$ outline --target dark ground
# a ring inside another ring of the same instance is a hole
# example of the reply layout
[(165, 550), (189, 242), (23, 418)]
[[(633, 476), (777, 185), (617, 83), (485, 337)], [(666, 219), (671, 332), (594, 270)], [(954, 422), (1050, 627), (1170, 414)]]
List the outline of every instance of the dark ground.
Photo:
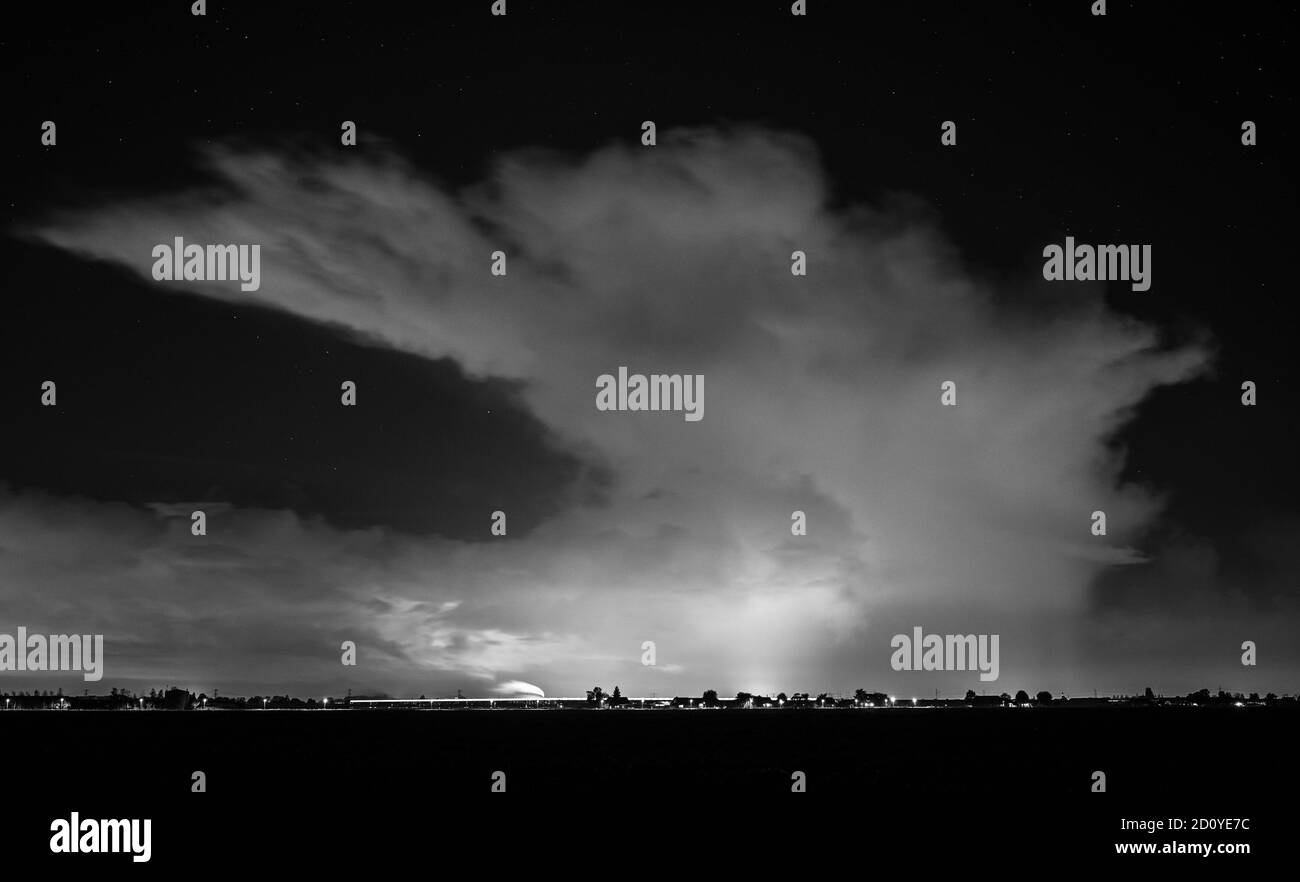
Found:
[[(155, 867), (199, 856), (308, 860), (360, 855), (376, 859), (414, 848), (429, 855), (487, 846), (503, 859), (543, 845), (558, 854), (596, 851), (726, 855), (880, 853), (919, 847), (932, 857), (952, 847), (1006, 857), (1115, 857), (1113, 843), (1127, 841), (1250, 842), (1255, 857), (1277, 852), (1294, 827), (1296, 708), (1128, 708), (938, 709), (879, 711), (661, 711), (11, 712), (0, 714), (0, 742), (5, 744), (3, 858), (129, 864), (125, 856), (48, 854), (49, 822), (56, 817), (151, 817)], [(1122, 833), (1119, 818), (1250, 817), (1250, 831), (1166, 834)], [(509, 796), (484, 803), (495, 770), (505, 771)], [(790, 775), (795, 769), (807, 773), (807, 793), (790, 801)], [(207, 793), (190, 793), (192, 771), (207, 772)], [(1090, 792), (1092, 771), (1107, 772), (1107, 793)]]

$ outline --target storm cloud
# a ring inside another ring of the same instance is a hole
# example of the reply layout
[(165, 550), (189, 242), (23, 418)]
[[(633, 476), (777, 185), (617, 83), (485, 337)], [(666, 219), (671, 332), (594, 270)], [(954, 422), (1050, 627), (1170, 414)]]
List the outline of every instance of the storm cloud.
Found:
[[(385, 348), (454, 361), (470, 376), (517, 382), (519, 401), (561, 448), (611, 476), (598, 498), (576, 496), (525, 534), (476, 542), (383, 529), (347, 530), (291, 512), (235, 508), (216, 517), (204, 539), (165, 511), (23, 493), (1, 496), (3, 606), (30, 627), (106, 633), (106, 681), (169, 673), (225, 688), (367, 688), (416, 693), (525, 681), (553, 694), (575, 694), (597, 682), (628, 694), (881, 688), (979, 688), (971, 675), (901, 675), (889, 669), (889, 636), (920, 624), (928, 632), (1002, 634), (1002, 684), (1093, 688), (1081, 656), (1091, 584), (1111, 568), (1147, 566), (1135, 546), (1162, 510), (1154, 494), (1118, 481), (1123, 453), (1107, 443), (1153, 389), (1197, 376), (1210, 359), (1203, 346), (1159, 347), (1155, 330), (1107, 310), (1100, 284), (1049, 290), (1037, 272), (1038, 247), (1027, 250), (1023, 283), (980, 275), (977, 255), (959, 255), (931, 215), (897, 206), (840, 205), (813, 143), (795, 134), (750, 129), (662, 132), (658, 148), (611, 144), (579, 157), (532, 149), (505, 154), (482, 183), (452, 191), (390, 150), (354, 160), (277, 148), (212, 147), (202, 157), (213, 185), (52, 215), (31, 235), (90, 259), (116, 263), (180, 295), (266, 305)], [(594, 407), (595, 379), (624, 365), (634, 372), (703, 374), (707, 407), (700, 423), (665, 413), (605, 413)], [(151, 248), (180, 235), (188, 242), (261, 244), (261, 290), (243, 293), (235, 283), (153, 281)], [(358, 670), (339, 672), (339, 640), (358, 641)], [(956, 382), (958, 406), (940, 406), (940, 383)], [(1108, 536), (1090, 535), (1091, 512), (1107, 512)], [(808, 536), (791, 536), (792, 511), (807, 512)], [(792, 251), (807, 253), (807, 277), (790, 274)], [(488, 527), (493, 500), (463, 515)], [(657, 666), (641, 664), (643, 641), (656, 642)], [(507, 254), (507, 276), (489, 272), (496, 250)]]

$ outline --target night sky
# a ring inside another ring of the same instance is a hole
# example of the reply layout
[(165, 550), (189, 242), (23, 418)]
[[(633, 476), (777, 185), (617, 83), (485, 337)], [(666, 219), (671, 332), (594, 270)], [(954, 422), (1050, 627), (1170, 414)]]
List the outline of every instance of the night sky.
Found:
[[(508, 694), (531, 683), (553, 695), (618, 684), (630, 695), (795, 691), (1189, 691), (1203, 687), (1292, 694), (1300, 681), (1300, 560), (1292, 280), (1294, 8), (1257, 2), (1176, 15), (1166, 5), (1113, 2), (1100, 18), (1083, 2), (859, 4), (814, 1), (803, 19), (784, 2), (681, 3), (511, 2), (503, 19), (477, 0), (409, 6), (209, 3), (205, 18), (178, 2), (143, 8), (51, 5), (9, 20), (0, 41), (7, 103), (0, 378), (0, 629), (105, 634), (107, 687), (178, 684), (200, 691)], [(594, 412), (594, 378), (619, 366), (706, 375), (706, 418)], [(152, 281), (149, 248), (176, 235), (198, 243), (262, 242), (261, 290)], [(1002, 679), (891, 671), (889, 638), (916, 625), (934, 633), (1002, 633)], [(1150, 243), (1154, 284), (1043, 282), (1042, 248), (1069, 235), (1088, 243)], [(81, 686), (80, 676), (6, 677), (10, 688)], [(511, 256), (509, 276), (494, 280), (487, 255), (499, 246)], [(790, 277), (791, 248), (808, 249), (808, 279)], [(957, 380), (960, 406), (940, 408), (939, 381)], [(189, 536), (189, 510), (209, 512), (209, 536)], [(809, 536), (789, 535), (791, 510), (808, 511)], [(1110, 535), (1089, 535), (1092, 510), (1108, 511)], [(359, 644), (357, 667), (339, 665), (340, 640)], [(340, 406), (340, 382), (358, 383), (359, 407)], [(58, 407), (39, 405), (44, 379), (58, 381)], [(341, 121), (358, 123), (358, 147), (340, 146)], [(1259, 666), (1241, 665), (1242, 640), (1259, 643)], [(508, 536), (490, 535), (491, 511), (508, 512)], [(641, 147), (641, 121), (655, 120), (660, 144)], [(940, 146), (942, 121), (957, 121), (958, 146)], [(41, 146), (44, 119), (58, 123), (58, 146)], [(1242, 120), (1258, 124), (1258, 146), (1241, 145)], [(1242, 381), (1258, 384), (1258, 406), (1241, 406)], [(658, 665), (641, 664), (643, 640), (656, 641)]]

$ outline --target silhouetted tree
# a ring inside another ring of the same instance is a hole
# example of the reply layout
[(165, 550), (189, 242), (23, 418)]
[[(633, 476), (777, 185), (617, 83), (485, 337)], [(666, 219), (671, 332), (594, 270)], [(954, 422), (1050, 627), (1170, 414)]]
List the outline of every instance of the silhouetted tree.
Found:
[(1016, 704), (1023, 704), (1029, 702), (1029, 697), (1026, 691), (1022, 689), (1017, 692), (1014, 700)]
[(703, 692), (702, 699), (702, 703), (707, 706), (713, 706), (717, 704), (718, 698), (716, 690), (708, 689)]
[(1045, 690), (1037, 693), (1036, 698), (1037, 702), (1041, 704), (1049, 704), (1052, 700), (1051, 693)]
[(1152, 689), (1148, 686), (1145, 690), (1144, 697), (1148, 700), (1154, 700), (1155, 696)]
[(973, 689), (968, 689), (968, 690), (965, 696), (965, 701), (968, 703), (973, 703), (976, 699), (976, 694)]
[(782, 692), (778, 694), (777, 698), (779, 702), (784, 702), (788, 699), (786, 693)]

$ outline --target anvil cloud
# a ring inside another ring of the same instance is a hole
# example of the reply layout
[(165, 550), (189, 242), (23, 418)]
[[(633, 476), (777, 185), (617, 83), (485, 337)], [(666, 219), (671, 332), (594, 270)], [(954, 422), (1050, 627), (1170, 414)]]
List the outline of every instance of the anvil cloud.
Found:
[[(1106, 566), (1142, 564), (1131, 545), (1159, 513), (1159, 499), (1116, 483), (1122, 456), (1105, 443), (1153, 388), (1194, 377), (1208, 360), (1202, 348), (1159, 349), (1152, 329), (1107, 311), (1099, 284), (1050, 291), (1037, 276), (1041, 243), (1027, 243), (1024, 282), (982, 280), (931, 220), (910, 212), (837, 202), (813, 144), (798, 135), (745, 129), (665, 133), (658, 147), (610, 145), (578, 158), (531, 150), (508, 153), (479, 185), (451, 191), (393, 152), (313, 158), (287, 149), (210, 148), (203, 156), (219, 185), (52, 215), (32, 234), (45, 242), (135, 271), (144, 285), (173, 285), (176, 294), (260, 303), (400, 351), (455, 360), (472, 376), (517, 380), (520, 400), (562, 447), (607, 470), (612, 480), (598, 499), (577, 498), (528, 534), (475, 543), (384, 530), (348, 531), (286, 511), (236, 510), (220, 515), (202, 540), (164, 512), (34, 494), (0, 495), (0, 598), (30, 625), (106, 634), (106, 681), (165, 673), (227, 688), (338, 689), (338, 641), (358, 641), (357, 686), (429, 695), (465, 682), (537, 684), (549, 694), (573, 694), (597, 682), (628, 694), (832, 689), (907, 683), (889, 668), (889, 636), (917, 625), (934, 632), (1002, 634), (1002, 675), (1009, 682), (1091, 688), (1074, 651), (1091, 581)], [(594, 406), (595, 380), (612, 365), (708, 377), (708, 416), (696, 423), (665, 413), (602, 413)], [(175, 238), (262, 245), (261, 289), (252, 295), (226, 284), (154, 282), (150, 248)], [(940, 407), (941, 381), (957, 382), (958, 407)], [(1107, 511), (1109, 536), (1091, 536), (1089, 514)], [(924, 688), (965, 689), (961, 675), (943, 674)], [(807, 252), (808, 276), (791, 276), (790, 253)], [(790, 535), (793, 510), (808, 513), (808, 536)], [(488, 272), (495, 250), (507, 254), (508, 275)], [(658, 665), (640, 664), (644, 640), (656, 642)]]

